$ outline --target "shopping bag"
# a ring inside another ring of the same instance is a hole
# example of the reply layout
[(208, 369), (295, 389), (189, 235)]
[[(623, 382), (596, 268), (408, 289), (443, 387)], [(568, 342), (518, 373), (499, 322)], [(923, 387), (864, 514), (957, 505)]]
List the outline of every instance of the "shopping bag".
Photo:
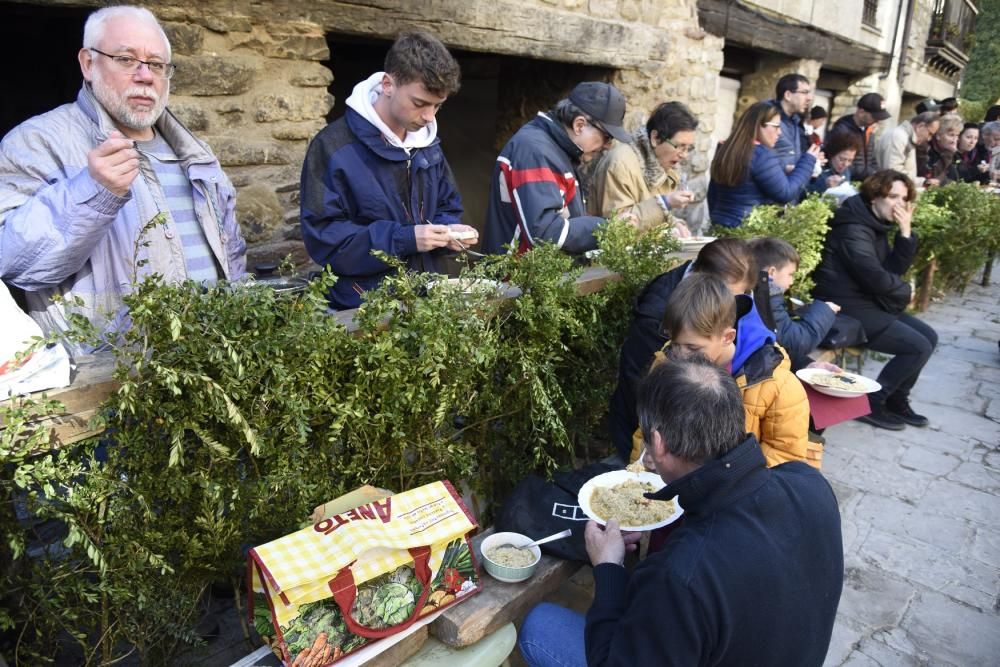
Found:
[[(298, 667), (325, 667), (364, 645), (405, 630), (424, 615), (462, 601), (481, 589), (480, 576), (469, 538), (478, 525), (449, 481), (438, 481), (413, 490), (372, 501), (324, 519), (274, 541), (251, 549), (248, 556), (249, 615), (261, 636), (271, 637), (284, 663)], [(266, 605), (268, 623), (263, 621), (260, 607)]]

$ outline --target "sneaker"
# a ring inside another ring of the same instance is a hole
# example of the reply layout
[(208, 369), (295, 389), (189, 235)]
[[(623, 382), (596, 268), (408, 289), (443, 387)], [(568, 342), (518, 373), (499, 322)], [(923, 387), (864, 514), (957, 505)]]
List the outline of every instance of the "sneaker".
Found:
[(856, 420), (870, 425), (879, 428), (896, 431), (905, 429), (906, 424), (902, 418), (890, 412), (888, 412), (883, 406), (872, 404), (872, 413), (856, 418)]
[(928, 426), (929, 422), (928, 418), (913, 411), (908, 401), (905, 401), (899, 404), (886, 404), (886, 411), (892, 415), (896, 416), (907, 424), (917, 427), (924, 427)]

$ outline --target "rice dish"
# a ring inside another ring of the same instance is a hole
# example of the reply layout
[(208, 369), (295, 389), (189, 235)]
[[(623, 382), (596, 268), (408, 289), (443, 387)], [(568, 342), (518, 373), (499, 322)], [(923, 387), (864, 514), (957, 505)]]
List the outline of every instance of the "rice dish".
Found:
[(848, 391), (861, 391), (862, 388), (854, 377), (846, 374), (830, 373), (828, 374), (817, 374), (812, 377), (810, 381), (814, 384), (821, 386)]
[(485, 554), (488, 559), (497, 564), (505, 567), (518, 568), (531, 566), (536, 560), (533, 552), (529, 549), (518, 549), (509, 545), (505, 545), (491, 549)]
[(595, 487), (590, 499), (591, 510), (604, 521), (614, 518), (624, 527), (643, 526), (658, 523), (670, 517), (674, 512), (674, 500), (663, 501), (646, 499), (643, 494), (656, 491), (651, 483), (632, 479), (611, 487)]

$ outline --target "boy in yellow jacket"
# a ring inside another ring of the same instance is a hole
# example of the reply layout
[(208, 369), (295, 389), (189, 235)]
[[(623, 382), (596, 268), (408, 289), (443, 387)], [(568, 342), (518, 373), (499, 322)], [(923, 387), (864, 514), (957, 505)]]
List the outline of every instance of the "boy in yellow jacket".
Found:
[[(670, 297), (664, 318), (664, 328), (670, 333), (670, 344), (656, 355), (654, 365), (669, 359), (664, 353), (681, 356), (700, 355), (731, 372), (742, 392), (746, 419), (746, 431), (756, 436), (769, 467), (793, 460), (804, 461), (817, 468), (821, 467), (822, 445), (808, 441), (809, 407), (805, 391), (790, 369), (790, 362), (786, 353), (775, 341), (775, 334), (763, 323), (750, 298), (744, 295), (734, 297), (720, 278), (698, 273), (685, 279)], [(639, 457), (641, 443), (634, 443), (632, 459)]]

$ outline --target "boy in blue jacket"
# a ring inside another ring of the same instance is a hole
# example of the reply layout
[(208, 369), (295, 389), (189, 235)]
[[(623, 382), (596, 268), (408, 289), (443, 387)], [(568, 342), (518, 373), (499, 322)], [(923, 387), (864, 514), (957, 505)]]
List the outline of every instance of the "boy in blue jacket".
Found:
[(784, 295), (793, 283), (795, 273), (801, 260), (794, 247), (784, 239), (773, 237), (761, 237), (750, 242), (759, 270), (767, 272), (770, 284), (770, 305), (776, 327), (777, 340), (787, 352), (792, 362), (793, 371), (810, 364), (808, 354), (817, 347), (833, 326), (836, 314), (841, 308), (834, 302), (816, 301), (797, 309), (795, 319), (787, 312)]
[(440, 272), (439, 256), (479, 242), (476, 229), (460, 223), (463, 208), (437, 134), (436, 114), (446, 99), (459, 90), (459, 65), (439, 40), (424, 31), (400, 34), (385, 58), (385, 72), (378, 72), (356, 86), (347, 101), (346, 115), (326, 127), (310, 143), (301, 174), (301, 227), (307, 252), (318, 265), (331, 267), (339, 279), (327, 297), (336, 310), (359, 307), (362, 293), (378, 286), (391, 269), (372, 254), (373, 249), (403, 259), (411, 270)]

